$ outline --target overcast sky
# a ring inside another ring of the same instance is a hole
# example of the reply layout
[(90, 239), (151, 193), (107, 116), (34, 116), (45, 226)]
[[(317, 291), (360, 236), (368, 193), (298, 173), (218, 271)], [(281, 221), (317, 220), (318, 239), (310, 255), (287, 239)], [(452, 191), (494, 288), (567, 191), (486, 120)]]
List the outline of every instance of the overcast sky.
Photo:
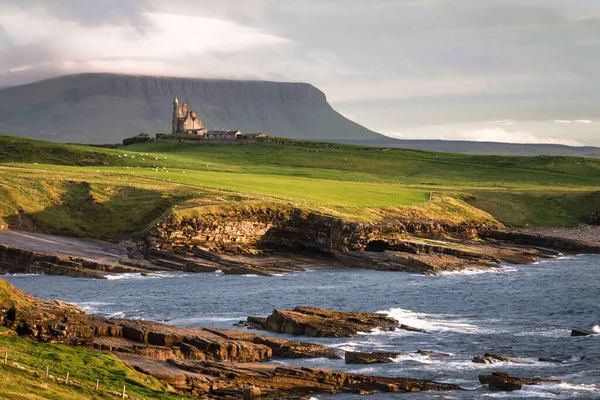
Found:
[(600, 0), (240, 0), (0, 0), (0, 87), (68, 73), (96, 71), (198, 77), (243, 78), (309, 82), (323, 90), (334, 107), (348, 117), (378, 132), (410, 138), (433, 138), (600, 145)]

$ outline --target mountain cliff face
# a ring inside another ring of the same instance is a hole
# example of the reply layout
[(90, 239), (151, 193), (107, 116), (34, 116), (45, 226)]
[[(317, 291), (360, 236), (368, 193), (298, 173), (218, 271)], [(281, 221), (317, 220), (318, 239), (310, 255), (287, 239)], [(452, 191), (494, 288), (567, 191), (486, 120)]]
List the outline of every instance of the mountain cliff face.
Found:
[(106, 74), (80, 74), (60, 77), (24, 85), (0, 89), (0, 132), (12, 135), (17, 135), (62, 142), (95, 143), (109, 143), (120, 142), (123, 138), (140, 133), (170, 132), (172, 113), (172, 100), (176, 94), (181, 101), (187, 100), (193, 108), (197, 109), (207, 128), (239, 129), (246, 132), (264, 132), (270, 135), (292, 138), (334, 140), (378, 139), (383, 137), (347, 119), (332, 109), (322, 91), (309, 84), (257, 81), (214, 80)]

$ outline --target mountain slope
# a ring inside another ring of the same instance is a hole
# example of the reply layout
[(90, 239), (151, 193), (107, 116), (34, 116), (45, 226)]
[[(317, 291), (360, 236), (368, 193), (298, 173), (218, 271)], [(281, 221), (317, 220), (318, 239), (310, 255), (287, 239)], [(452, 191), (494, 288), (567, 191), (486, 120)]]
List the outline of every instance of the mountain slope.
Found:
[(141, 132), (170, 132), (173, 96), (177, 95), (181, 101), (187, 100), (193, 108), (197, 109), (208, 128), (240, 129), (246, 132), (265, 132), (270, 135), (302, 139), (357, 140), (379, 139), (383, 137), (343, 117), (329, 105), (324, 94), (313, 86), (305, 83), (296, 83), (195, 79), (108, 74), (80, 74), (59, 77), (24, 85), (0, 89), (0, 132), (60, 142), (97, 143), (112, 143)]

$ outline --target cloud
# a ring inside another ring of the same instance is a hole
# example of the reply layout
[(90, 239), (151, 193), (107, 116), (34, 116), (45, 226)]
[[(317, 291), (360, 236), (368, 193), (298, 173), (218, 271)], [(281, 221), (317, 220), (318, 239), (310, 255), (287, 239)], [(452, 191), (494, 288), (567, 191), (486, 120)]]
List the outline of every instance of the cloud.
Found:
[[(102, 71), (147, 74), (182, 74), (188, 76), (198, 72), (197, 65), (205, 65), (200, 70), (219, 70), (215, 55), (250, 51), (256, 48), (262, 48), (292, 43), (288, 39), (267, 33), (257, 28), (246, 26), (230, 21), (204, 16), (178, 15), (154, 12), (137, 13), (137, 18), (145, 22), (147, 29), (141, 30), (135, 25), (122, 23), (121, 18), (115, 21), (111, 19), (95, 24), (73, 19), (63, 20), (43, 9), (35, 8), (31, 10), (12, 9), (8, 16), (0, 17), (3, 28), (20, 52), (7, 51), (8, 55), (0, 59), (0, 73), (15, 73), (50, 67), (68, 72)], [(39, 53), (27, 50), (34, 47), (43, 47), (47, 52)], [(43, 29), (27, 29), (27, 27), (43, 27)], [(245, 73), (238, 63), (238, 72)], [(212, 64), (205, 63), (211, 57)]]
[[(351, 111), (355, 121), (375, 125), (384, 120), (385, 131), (402, 131), (407, 128), (446, 124), (474, 123), (512, 118), (497, 125), (506, 128), (522, 121), (545, 121), (557, 129), (548, 134), (566, 137), (573, 134), (600, 143), (589, 122), (600, 118), (600, 35), (600, 5), (594, 0), (486, 0), (243, 0), (0, 0), (0, 86), (17, 84), (66, 73), (93, 71), (207, 77), (305, 81), (323, 89), (335, 107)], [(562, 121), (578, 121), (569, 125), (552, 122), (559, 114)], [(522, 126), (521, 131), (537, 130)]]
[(585, 124), (589, 124), (593, 123), (593, 121), (591, 120), (578, 119), (580, 120), (576, 120), (575, 122)]
[(9, 74), (10, 73), (21, 72), (26, 71), (31, 69), (33, 67), (30, 65), (25, 65), (23, 66), (15, 67), (8, 69)]
[(445, 135), (442, 139), (449, 140), (460, 140), (484, 142), (520, 143), (523, 144), (560, 144), (572, 146), (580, 146), (583, 144), (578, 141), (568, 139), (547, 137), (538, 136), (530, 132), (524, 131), (508, 131), (502, 128), (487, 128), (485, 129), (477, 129), (460, 132), (450, 135)]
[(556, 120), (553, 122), (565, 124), (569, 124), (573, 122), (572, 120)]
[(508, 126), (516, 125), (516, 122), (512, 120), (508, 119), (503, 119), (505, 120), (499, 120), (489, 121), (486, 123), (494, 124), (498, 124)]

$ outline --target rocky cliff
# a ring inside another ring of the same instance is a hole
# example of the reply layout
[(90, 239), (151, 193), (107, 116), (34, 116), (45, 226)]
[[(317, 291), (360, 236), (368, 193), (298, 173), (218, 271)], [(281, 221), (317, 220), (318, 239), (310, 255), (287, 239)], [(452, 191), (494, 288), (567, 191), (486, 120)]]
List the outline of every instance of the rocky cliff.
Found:
[(176, 94), (181, 101), (186, 100), (199, 112), (207, 127), (211, 128), (240, 129), (246, 132), (265, 132), (271, 135), (293, 138), (314, 139), (377, 139), (383, 137), (343, 117), (330, 106), (323, 92), (309, 84), (276, 82), (194, 79), (106, 74), (80, 74), (60, 77), (14, 87), (0, 89), (0, 132), (52, 141), (84, 143), (116, 143), (129, 136), (142, 132), (152, 133), (170, 131), (172, 115), (172, 101)]
[(157, 258), (169, 254), (171, 267), (196, 271), (218, 270), (269, 275), (276, 264), (281, 268), (289, 263), (296, 268), (308, 264), (314, 268), (322, 266), (335, 267), (351, 267), (433, 274), (443, 271), (471, 268), (494, 268), (499, 263), (530, 263), (540, 258), (557, 256), (559, 251), (596, 253), (600, 251), (597, 243), (572, 240), (559, 240), (539, 235), (528, 235), (502, 230), (492, 221), (475, 221), (449, 222), (400, 218), (385, 218), (378, 222), (349, 222), (339, 218), (308, 210), (301, 210), (291, 206), (250, 206), (224, 209), (208, 212), (175, 212), (158, 222), (150, 232), (148, 239), (150, 251)]

